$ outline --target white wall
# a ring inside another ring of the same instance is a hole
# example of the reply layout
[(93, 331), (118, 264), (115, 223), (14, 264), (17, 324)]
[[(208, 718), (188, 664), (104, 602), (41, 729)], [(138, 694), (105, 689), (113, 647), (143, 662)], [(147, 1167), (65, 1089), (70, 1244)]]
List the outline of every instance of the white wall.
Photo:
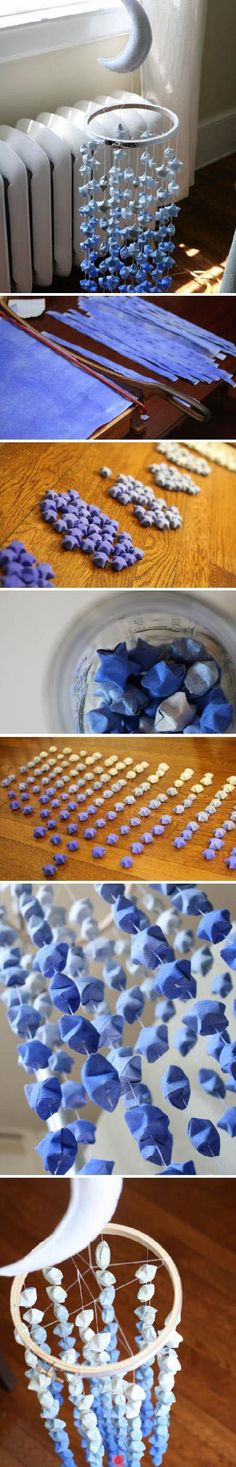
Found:
[(200, 98), (200, 120), (228, 110), (236, 106), (236, 5), (235, 0), (208, 0), (208, 6), (206, 32), (203, 59)]
[(118, 35), (113, 41), (111, 39), (85, 45), (29, 57), (9, 63), (2, 64), (0, 72), (0, 122), (15, 124), (18, 118), (23, 116), (36, 117), (39, 111), (53, 111), (60, 105), (72, 105), (80, 99), (90, 99), (111, 89), (139, 90), (139, 77), (136, 73), (123, 76), (110, 73), (99, 65), (97, 59), (101, 49), (104, 56), (113, 56), (122, 50), (125, 42), (125, 36)]

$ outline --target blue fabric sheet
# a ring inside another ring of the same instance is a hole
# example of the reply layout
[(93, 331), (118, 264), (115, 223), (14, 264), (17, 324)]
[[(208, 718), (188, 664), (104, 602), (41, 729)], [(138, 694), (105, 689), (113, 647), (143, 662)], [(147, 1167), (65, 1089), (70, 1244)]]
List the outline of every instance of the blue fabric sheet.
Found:
[(0, 317), (0, 438), (7, 440), (85, 440), (111, 421), (129, 406), (129, 401), (111, 387), (91, 378), (81, 369), (55, 353), (40, 342), (27, 334), (5, 317)]

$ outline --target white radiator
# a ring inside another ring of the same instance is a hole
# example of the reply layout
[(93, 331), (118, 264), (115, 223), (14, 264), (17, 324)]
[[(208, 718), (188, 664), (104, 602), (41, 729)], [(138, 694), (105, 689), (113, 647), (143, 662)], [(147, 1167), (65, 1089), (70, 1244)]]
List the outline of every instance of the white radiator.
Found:
[(27, 292), (32, 290), (32, 272), (30, 226), (27, 171), (24, 165), (7, 143), (0, 140), (0, 282), (2, 292), (12, 288), (13, 283), (17, 284), (17, 289)]
[(36, 284), (40, 284), (43, 278), (45, 286), (51, 284), (52, 274), (52, 235), (50, 166), (46, 155), (29, 134), (25, 135), (19, 127), (15, 128), (0, 125), (0, 138), (23, 163), (26, 176), (30, 225), (30, 237), (32, 264), (32, 274)]
[[(30, 293), (33, 287), (50, 287), (54, 275), (69, 277), (73, 264), (79, 266), (81, 256), (80, 235), (79, 192), (81, 157), (81, 146), (87, 135), (87, 121), (98, 108), (111, 105), (115, 98), (119, 102), (141, 101), (137, 94), (117, 91), (110, 96), (96, 97), (92, 102), (80, 101), (73, 106), (62, 106), (54, 113), (40, 113), (36, 119), (20, 118), (15, 129), (6, 125), (0, 127), (0, 286), (2, 293), (12, 290)], [(144, 125), (144, 119), (140, 109), (132, 115), (132, 132), (138, 136)], [(117, 112), (114, 126), (118, 129), (120, 118)]]

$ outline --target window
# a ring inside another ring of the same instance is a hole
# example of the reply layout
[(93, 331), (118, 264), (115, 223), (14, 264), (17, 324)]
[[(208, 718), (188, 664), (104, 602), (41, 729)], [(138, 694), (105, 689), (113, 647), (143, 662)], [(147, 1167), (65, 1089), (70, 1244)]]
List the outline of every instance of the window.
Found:
[(103, 38), (126, 33), (129, 26), (120, 0), (53, 0), (25, 0), (0, 0), (0, 62), (21, 59), (28, 56), (90, 43)]
[(0, 28), (6, 28), (44, 20), (56, 19), (64, 16), (94, 13), (111, 8), (110, 4), (110, 0), (55, 0), (54, 4), (47, 0), (8, 0), (7, 5), (5, 0), (0, 0)]

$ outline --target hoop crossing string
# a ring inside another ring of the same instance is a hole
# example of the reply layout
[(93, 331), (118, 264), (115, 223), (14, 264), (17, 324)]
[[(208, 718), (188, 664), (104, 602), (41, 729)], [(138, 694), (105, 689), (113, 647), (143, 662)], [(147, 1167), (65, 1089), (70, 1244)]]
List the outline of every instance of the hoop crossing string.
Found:
[[(149, 1440), (151, 1457), (154, 1467), (159, 1467), (168, 1441), (170, 1407), (173, 1397), (171, 1388), (176, 1371), (180, 1368), (176, 1350), (183, 1337), (176, 1332), (181, 1310), (181, 1284), (175, 1265), (167, 1253), (150, 1238), (132, 1228), (109, 1224), (104, 1235), (136, 1242), (142, 1245), (144, 1258), (119, 1260), (120, 1264), (132, 1274), (127, 1281), (109, 1292), (109, 1264), (113, 1266), (110, 1247), (103, 1237), (95, 1246), (95, 1263), (88, 1243), (88, 1263), (83, 1253), (70, 1259), (77, 1277), (65, 1288), (62, 1269), (43, 1269), (47, 1291), (54, 1306), (54, 1320), (46, 1325), (47, 1310), (35, 1309), (37, 1290), (25, 1287), (25, 1278), (15, 1280), (11, 1294), (11, 1308), (18, 1341), (24, 1343), (29, 1388), (36, 1392), (45, 1426), (64, 1467), (75, 1467), (66, 1420), (59, 1415), (65, 1385), (73, 1411), (74, 1425), (79, 1434), (89, 1467), (94, 1467), (95, 1460), (102, 1467), (104, 1453), (109, 1467), (121, 1459), (125, 1467), (134, 1467), (141, 1461), (145, 1440)], [(150, 1316), (155, 1319), (156, 1309), (154, 1279), (158, 1270), (166, 1266), (174, 1287), (174, 1303), (163, 1330), (157, 1334), (150, 1327)], [(138, 1310), (134, 1301), (135, 1321), (134, 1328), (138, 1351), (133, 1356), (132, 1347), (116, 1314), (111, 1297), (122, 1289), (127, 1289), (138, 1281)], [(75, 1317), (84, 1358), (78, 1363), (77, 1340), (72, 1339), (70, 1323), (76, 1311), (69, 1311), (58, 1301), (64, 1301), (77, 1282), (82, 1310)], [(91, 1272), (94, 1277), (99, 1272), (101, 1289), (100, 1300), (96, 1301), (84, 1275)], [(48, 1330), (51, 1326), (59, 1337), (59, 1360), (55, 1359), (47, 1343)], [(119, 1356), (118, 1347), (118, 1334), (128, 1353), (125, 1359)], [(91, 1300), (90, 1310), (84, 1307), (83, 1283)], [(97, 1304), (101, 1310), (104, 1329), (98, 1330)], [(85, 1392), (85, 1380), (90, 1375), (89, 1394)], [(19, 1306), (27, 1309), (22, 1322)], [(94, 1313), (95, 1333), (89, 1325)], [(134, 1279), (131, 1271), (135, 1260), (137, 1264)], [(83, 1273), (79, 1266), (80, 1262), (86, 1265)], [(145, 1343), (150, 1335), (150, 1344)]]

